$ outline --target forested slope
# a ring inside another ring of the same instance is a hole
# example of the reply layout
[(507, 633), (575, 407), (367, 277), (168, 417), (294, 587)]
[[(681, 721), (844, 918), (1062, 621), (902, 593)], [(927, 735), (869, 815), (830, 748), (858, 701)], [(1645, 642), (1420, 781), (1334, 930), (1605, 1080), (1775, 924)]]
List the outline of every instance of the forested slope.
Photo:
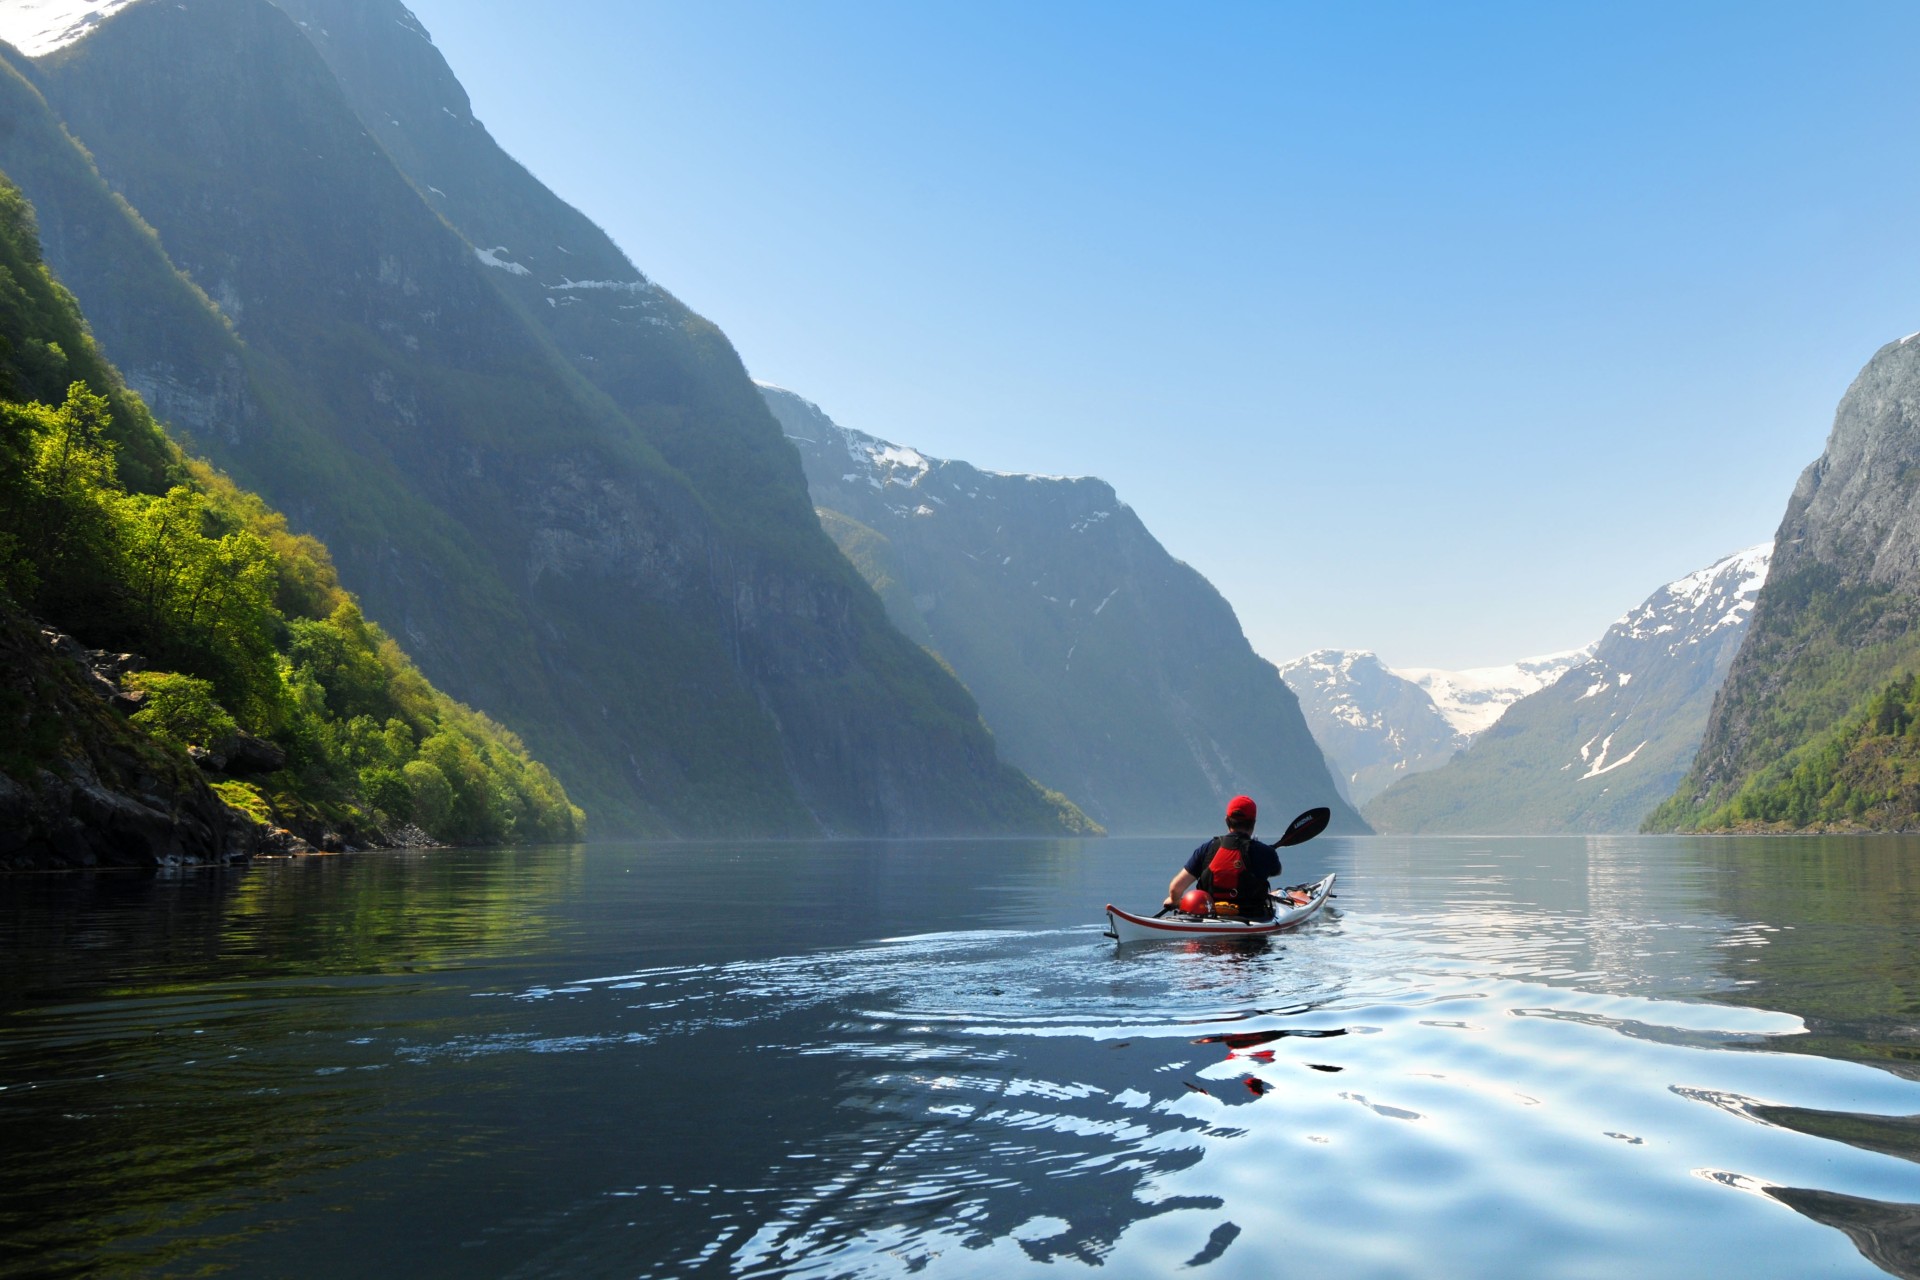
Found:
[(0, 758), (0, 864), (21, 865), (221, 858), (258, 847), (274, 827), (363, 843), (406, 833), (454, 842), (576, 839), (583, 820), (557, 782), (504, 730), (433, 689), (391, 640), (361, 616), (319, 542), (290, 533), (283, 517), (174, 445), (99, 352), (73, 299), (41, 261), (31, 208), (17, 188), (0, 178), (0, 632), (9, 660), (1, 701), (14, 729)]

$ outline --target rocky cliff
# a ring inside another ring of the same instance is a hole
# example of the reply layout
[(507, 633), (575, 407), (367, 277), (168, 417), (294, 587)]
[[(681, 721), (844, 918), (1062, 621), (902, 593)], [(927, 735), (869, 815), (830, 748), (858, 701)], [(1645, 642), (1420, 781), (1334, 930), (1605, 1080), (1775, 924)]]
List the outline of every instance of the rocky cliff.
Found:
[(1920, 397), (1920, 335), (1884, 345), (1857, 376), (1838, 406), (1824, 453), (1800, 476), (1775, 539), (1771, 573), (1756, 605), (1749, 635), (1716, 699), (1699, 754), (1674, 795), (1649, 821), (1653, 829), (1804, 828), (1913, 829), (1920, 824), (1919, 752), (1902, 722), (1900, 691), (1920, 665)]
[(1590, 656), (1547, 687), (1516, 702), (1461, 754), (1438, 770), (1395, 784), (1365, 807), (1368, 819), (1382, 831), (1472, 834), (1533, 834), (1634, 831), (1684, 774), (1701, 740), (1713, 698), (1741, 646), (1757, 595), (1767, 575), (1768, 547), (1748, 549), (1662, 587), (1613, 625), (1589, 650)]
[(821, 521), (877, 591), (900, 629), (938, 654), (972, 690), (1006, 757), (1116, 832), (1188, 832), (1215, 824), (1224, 801), (1240, 791), (1256, 795), (1270, 821), (1322, 803), (1335, 808), (1337, 829), (1364, 829), (1337, 792), (1295, 700), (1272, 665), (1253, 653), (1230, 606), (1199, 573), (1171, 557), (1107, 483), (1096, 479), (995, 473), (841, 427), (815, 405), (781, 388), (762, 387), (766, 400), (800, 455)]
[(817, 526), (799, 466), (722, 334), (644, 277), (589, 223), (495, 147), (420, 25), (396, 2), (275, 7), (264, 0), (197, 0), (189, 5), (138, 3), (100, 23), (90, 36), (7, 76), (20, 124), (0, 131), (0, 158), (41, 206), (48, 256), (85, 304), (108, 351), (204, 452), (331, 544), (343, 578), (440, 685), (516, 727), (595, 817), (597, 833), (767, 834), (1064, 831), (1079, 819), (1000, 760), (967, 692), (887, 623), (882, 606)]
[(0, 723), (5, 725), (5, 745), (0, 747), (0, 871), (70, 867), (143, 867), (226, 861), (244, 857), (258, 845), (255, 826), (222, 802), (187, 758), (167, 750), (131, 725), (82, 664), (61, 649), (59, 635), (43, 632), (7, 601), (0, 599)]

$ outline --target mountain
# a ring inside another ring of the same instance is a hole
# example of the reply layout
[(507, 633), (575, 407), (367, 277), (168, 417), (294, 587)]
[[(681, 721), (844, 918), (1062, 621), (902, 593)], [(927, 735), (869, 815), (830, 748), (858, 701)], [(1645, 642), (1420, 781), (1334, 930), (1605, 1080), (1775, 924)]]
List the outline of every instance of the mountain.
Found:
[(1768, 567), (1768, 546), (1744, 550), (1661, 588), (1609, 628), (1580, 662), (1547, 687), (1518, 700), (1465, 751), (1441, 768), (1396, 784), (1367, 805), (1365, 814), (1381, 831), (1483, 834), (1633, 831), (1685, 773), (1702, 739), (1714, 697), (1739, 651)]
[(801, 458), (820, 521), (880, 595), (897, 626), (947, 662), (972, 691), (1005, 756), (1114, 831), (1157, 833), (1206, 829), (1234, 793), (1252, 793), (1272, 820), (1319, 804), (1334, 807), (1339, 830), (1365, 830), (1336, 790), (1293, 697), (1274, 668), (1252, 651), (1230, 606), (1199, 573), (1170, 556), (1104, 480), (994, 473), (839, 426), (815, 405), (788, 390), (762, 385), (762, 394)]
[(1280, 672), (1300, 699), (1309, 725), (1332, 766), (1344, 774), (1347, 794), (1361, 806), (1400, 779), (1440, 767), (1499, 719), (1510, 705), (1552, 682), (1590, 656), (1590, 648), (1535, 657), (1502, 666), (1455, 671), (1423, 668), (1389, 669), (1371, 652), (1333, 649), (1316, 651), (1281, 666)]
[(43, 265), (32, 210), (15, 186), (0, 177), (0, 669), (0, 710), (10, 728), (0, 752), (0, 869), (221, 861), (252, 852), (426, 839), (467, 843), (575, 840), (583, 820), (562, 789), (510, 734), (434, 689), (339, 585), (324, 546), (289, 532), (284, 517), (177, 448), (101, 354), (73, 300)]
[(1913, 677), (1920, 668), (1920, 392), (1920, 334), (1882, 346), (1856, 377), (1838, 406), (1823, 454), (1799, 478), (1775, 538), (1771, 573), (1755, 607), (1749, 636), (1716, 700), (1699, 754), (1673, 796), (1648, 819), (1653, 830), (1912, 830), (1920, 828), (1920, 738), (1912, 727), (1920, 704)]
[(1367, 651), (1320, 649), (1279, 667), (1280, 674), (1298, 698), (1310, 729), (1332, 766), (1344, 774), (1344, 794), (1361, 806), (1401, 778), (1441, 766), (1472, 739), (1439, 710), (1428, 691), (1382, 664), (1375, 654)]
[(798, 835), (1067, 831), (1085, 820), (1000, 760), (967, 691), (888, 623), (881, 604), (818, 526), (799, 465), (723, 334), (640, 273), (590, 221), (542, 187), (492, 141), (421, 25), (394, 0), (136, 2), (40, 60), (6, 59), (0, 160), (39, 206), (48, 259), (81, 300), (106, 351), (192, 445), (330, 545), (342, 579), (442, 688), (512, 724), (593, 816), (597, 833)]

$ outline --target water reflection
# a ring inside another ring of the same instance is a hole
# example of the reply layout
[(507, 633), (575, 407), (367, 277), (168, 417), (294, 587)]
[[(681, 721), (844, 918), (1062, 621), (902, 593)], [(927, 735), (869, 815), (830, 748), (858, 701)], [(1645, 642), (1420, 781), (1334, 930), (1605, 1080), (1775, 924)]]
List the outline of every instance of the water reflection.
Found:
[(712, 854), (741, 863), (744, 910), (693, 917), (664, 910), (689, 855), (679, 847), (352, 858), (175, 879), (49, 878), (0, 885), (6, 992), (0, 1000), (0, 1272), (8, 1274), (982, 1275), (1044, 1266), (1156, 1277), (1185, 1265), (1228, 1277), (1298, 1270), (1342, 1275), (1839, 1274), (1914, 1273), (1920, 1085), (1909, 1079), (1915, 1031), (1914, 877), (1899, 841), (1325, 841), (1297, 849), (1290, 868), (1340, 871), (1342, 910), (1265, 947), (1115, 948), (1098, 935), (1097, 904), (1157, 893), (1172, 853), (1164, 843), (748, 846)]
[(474, 860), (409, 855), (363, 860), (317, 859), (254, 869), (23, 878), (5, 883), (0, 903), (0, 955), (7, 981), (0, 997), (0, 1145), (7, 1153), (7, 1176), (0, 1178), (0, 1267), (38, 1275), (144, 1273), (273, 1230), (270, 1206), (306, 1179), (380, 1160), (400, 1148), (401, 1135), (362, 1123), (378, 1106), (377, 1095), (341, 1072), (386, 1069), (385, 1061), (337, 1066), (340, 1045), (367, 1044), (369, 1006), (426, 988), (406, 975), (446, 967), (489, 949), (550, 943), (541, 912), (578, 880), (577, 850)]

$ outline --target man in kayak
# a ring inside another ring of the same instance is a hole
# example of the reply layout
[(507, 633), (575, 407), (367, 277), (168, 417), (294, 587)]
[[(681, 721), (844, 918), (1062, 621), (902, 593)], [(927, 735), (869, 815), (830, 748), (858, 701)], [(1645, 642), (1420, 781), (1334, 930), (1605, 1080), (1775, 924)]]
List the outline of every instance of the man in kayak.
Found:
[(1211, 896), (1213, 913), (1247, 919), (1267, 919), (1274, 913), (1269, 895), (1272, 881), (1281, 873), (1281, 862), (1276, 848), (1252, 838), (1257, 812), (1255, 801), (1242, 794), (1229, 802), (1226, 812), (1227, 833), (1199, 846), (1172, 880), (1163, 910), (1172, 909), (1189, 887), (1196, 885)]

